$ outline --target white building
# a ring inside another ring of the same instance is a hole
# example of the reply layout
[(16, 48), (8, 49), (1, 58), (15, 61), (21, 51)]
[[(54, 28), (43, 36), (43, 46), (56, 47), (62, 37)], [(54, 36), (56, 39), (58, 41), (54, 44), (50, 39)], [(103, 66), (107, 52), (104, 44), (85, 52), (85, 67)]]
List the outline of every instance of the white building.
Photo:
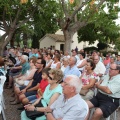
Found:
[[(65, 41), (64, 38), (63, 32), (60, 30), (59, 30), (54, 34), (47, 34), (42, 38), (41, 38), (39, 42), (40, 42), (40, 48), (44, 48), (44, 47), (48, 48), (52, 47), (53, 49), (62, 50), (63, 50)], [(89, 45), (89, 43), (87, 42), (82, 42), (78, 43), (77, 33), (75, 33), (73, 37), (73, 39), (71, 45), (71, 49), (75, 49), (77, 45), (78, 50), (80, 50), (86, 47), (91, 47), (92, 46), (97, 47), (98, 41), (97, 41), (93, 44)]]

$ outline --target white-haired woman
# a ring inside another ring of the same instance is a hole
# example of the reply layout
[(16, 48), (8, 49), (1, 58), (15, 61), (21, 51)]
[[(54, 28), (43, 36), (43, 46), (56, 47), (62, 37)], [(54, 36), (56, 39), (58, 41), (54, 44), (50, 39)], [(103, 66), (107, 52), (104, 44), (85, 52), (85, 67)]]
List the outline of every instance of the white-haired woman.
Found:
[(12, 87), (13, 77), (16, 78), (17, 78), (25, 74), (28, 69), (29, 71), (30, 67), (30, 66), (28, 62), (28, 56), (24, 55), (22, 55), (20, 59), (21, 62), (20, 63), (22, 67), (21, 72), (17, 75), (14, 76), (12, 75), (9, 76), (9, 83), (8, 88), (11, 88)]
[(64, 74), (64, 71), (69, 64), (69, 59), (70, 58), (64, 57), (62, 61), (63, 61), (61, 69)]

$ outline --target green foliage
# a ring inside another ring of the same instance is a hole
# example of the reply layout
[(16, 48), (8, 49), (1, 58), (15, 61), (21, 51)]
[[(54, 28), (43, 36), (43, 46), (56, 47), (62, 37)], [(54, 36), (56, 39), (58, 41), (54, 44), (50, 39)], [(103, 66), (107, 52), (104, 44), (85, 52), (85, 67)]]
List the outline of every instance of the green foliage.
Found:
[(116, 13), (115, 12), (111, 13), (113, 12), (109, 13), (106, 13), (102, 10), (97, 13), (95, 18), (93, 19), (95, 20), (90, 21), (85, 27), (81, 28), (78, 32), (78, 40), (79, 42), (83, 41), (87, 41), (91, 44), (95, 42), (97, 40), (101, 42), (105, 42), (107, 41), (111, 42), (116, 40), (119, 36), (120, 35), (119, 33), (120, 27), (116, 25), (114, 21), (113, 21), (115, 17), (112, 16)]
[(93, 51), (94, 50), (98, 50), (98, 48), (94, 47), (87, 47), (83, 49), (85, 50), (84, 51), (88, 53)]
[(108, 47), (109, 46), (105, 43), (100, 42), (97, 44), (98, 50), (102, 50)]
[(120, 39), (119, 37), (115, 43), (115, 49), (119, 51), (120, 51)]
[[(59, 3), (53, 0), (48, 1), (48, 0), (28, 0), (28, 3), (24, 4), (22, 4), (21, 5), (20, 0), (3, 0), (5, 1), (0, 1), (0, 23), (1, 23), (2, 23), (3, 19), (3, 11), (5, 12), (5, 16), (4, 17), (6, 23), (7, 21), (8, 28), (12, 25), (14, 20), (15, 20), (18, 10), (20, 10), (19, 14), (18, 15), (17, 24), (15, 25), (22, 23), (22, 21), (25, 21), (31, 13), (35, 10), (37, 11), (32, 15), (28, 21), (20, 25), (20, 27), (16, 28), (17, 43), (19, 41), (21, 41), (21, 38), (18, 39), (18, 35), (20, 37), (22, 33), (28, 34), (26, 35), (30, 38), (33, 38), (33, 34), (35, 37), (36, 35), (37, 41), (36, 40), (38, 46), (40, 44), (37, 42), (42, 37), (47, 33), (54, 33), (58, 28), (58, 26), (56, 16), (62, 16), (61, 12), (59, 8)], [(6, 31), (4, 26), (2, 24), (0, 24), (0, 29)]]

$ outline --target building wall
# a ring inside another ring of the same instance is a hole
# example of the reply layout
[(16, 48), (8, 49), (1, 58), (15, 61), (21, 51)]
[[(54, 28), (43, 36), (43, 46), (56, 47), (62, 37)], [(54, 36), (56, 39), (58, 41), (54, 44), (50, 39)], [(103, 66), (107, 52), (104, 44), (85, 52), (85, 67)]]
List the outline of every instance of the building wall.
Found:
[(40, 46), (39, 44), (40, 48), (42, 48), (46, 47), (47, 48), (51, 46), (55, 46), (56, 43), (55, 40), (54, 40), (49, 37), (45, 37), (41, 42), (40, 40)]
[(64, 42), (56, 42), (55, 49), (60, 50), (60, 44), (64, 44)]
[[(78, 39), (77, 36), (78, 36), (76, 32), (73, 37), (73, 42), (71, 44), (71, 49), (75, 49), (77, 45), (78, 50), (80, 50), (86, 47), (91, 47), (92, 46), (97, 47), (97, 45), (98, 41), (97, 41), (93, 44), (89, 45), (89, 42), (82, 42), (78, 43)], [(60, 29), (54, 34), (59, 34), (63, 35), (63, 33)]]

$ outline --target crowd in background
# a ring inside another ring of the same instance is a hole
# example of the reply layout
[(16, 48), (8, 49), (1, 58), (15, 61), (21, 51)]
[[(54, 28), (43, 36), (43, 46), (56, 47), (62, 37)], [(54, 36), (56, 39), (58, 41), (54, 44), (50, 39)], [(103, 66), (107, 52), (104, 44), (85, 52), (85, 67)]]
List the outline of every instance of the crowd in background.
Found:
[[(5, 50), (2, 57), (0, 58), (0, 62), (4, 62), (1, 66), (1, 70), (5, 71), (7, 74), (7, 81), (8, 83), (7, 88), (9, 89), (13, 88), (14, 92), (13, 94), (14, 98), (14, 99), (10, 101), (12, 106), (21, 103), (24, 105), (20, 108), (17, 109), (19, 110), (24, 109), (24, 108), (29, 111), (39, 111), (43, 113), (51, 113), (53, 114), (44, 115), (37, 117), (37, 115), (34, 119), (38, 119), (42, 120), (47, 119), (47, 120), (55, 118), (59, 120), (58, 117), (63, 118), (65, 117), (65, 120), (69, 120), (68, 116), (64, 116), (63, 113), (59, 113), (60, 111), (53, 110), (54, 107), (56, 107), (54, 104), (61, 94), (66, 94), (66, 97), (71, 97), (72, 98), (76, 93), (76, 91), (73, 92), (69, 91), (65, 91), (65, 85), (67, 85), (69, 81), (68, 79), (72, 80), (75, 79), (80, 79), (81, 83), (77, 82), (72, 86), (77, 86), (76, 84), (80, 85), (80, 91), (77, 91), (77, 94), (80, 94), (82, 98), (83, 99), (87, 101), (91, 100), (95, 94), (95, 89), (96, 83), (100, 80), (104, 80), (104, 76), (111, 74), (110, 72), (112, 68), (110, 67), (115, 65), (117, 67), (116, 68), (112, 70), (117, 70), (119, 71), (115, 75), (119, 74), (120, 70), (120, 55), (116, 55), (109, 53), (104, 56), (99, 52), (94, 50), (90, 53), (89, 54), (82, 49), (80, 50), (77, 49), (71, 50), (71, 54), (67, 51), (63, 52), (63, 51), (47, 49), (46, 48), (42, 49), (33, 49), (26, 48), (26, 47), (22, 49), (18, 47), (17, 48), (13, 48), (5, 49)], [(21, 119), (24, 120), (29, 120), (27, 114), (24, 110), (21, 114)], [(40, 100), (44, 104), (41, 109), (41, 107), (37, 107), (37, 110), (35, 106)], [(77, 120), (78, 119), (80, 115), (75, 114), (71, 113), (71, 117), (75, 117), (73, 119)], [(86, 118), (87, 117), (86, 113), (87, 109), (86, 107), (82, 109), (86, 109), (84, 115), (81, 114), (82, 118)], [(110, 113), (106, 115), (102, 114), (104, 117), (108, 117), (111, 113)], [(65, 98), (62, 97), (56, 102), (61, 102), (60, 100)], [(85, 104), (84, 101), (79, 101), (80, 103)], [(74, 100), (78, 100), (79, 96)], [(66, 108), (68, 110), (69, 103)], [(3, 64), (5, 67), (5, 69), (3, 69)], [(30, 106), (29, 103), (33, 103)], [(50, 109), (49, 106), (53, 106)], [(87, 103), (89, 107), (89, 105), (91, 104)], [(80, 104), (77, 101), (78, 105)], [(69, 96), (72, 95), (73, 93), (73, 96)], [(117, 109), (116, 106), (115, 109)], [(52, 113), (51, 111), (52, 108)]]

